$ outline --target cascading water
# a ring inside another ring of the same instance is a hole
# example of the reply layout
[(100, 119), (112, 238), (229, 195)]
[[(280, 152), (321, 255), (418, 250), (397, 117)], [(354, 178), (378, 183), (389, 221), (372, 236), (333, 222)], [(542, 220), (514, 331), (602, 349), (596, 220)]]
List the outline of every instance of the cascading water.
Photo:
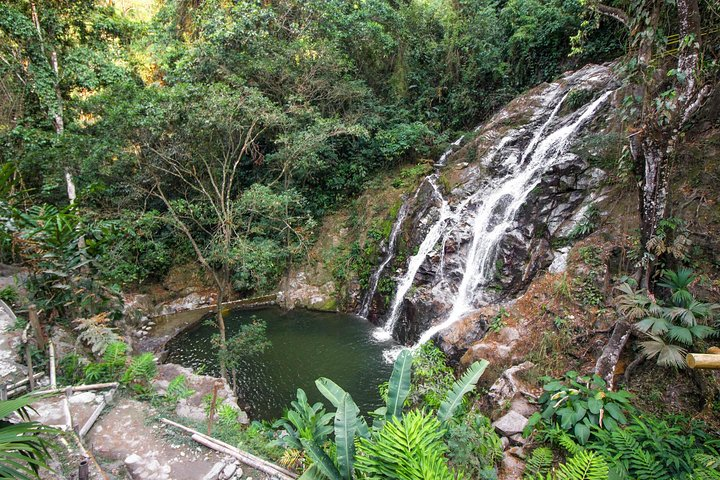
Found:
[[(432, 280), (427, 284), (427, 271), (421, 276), (425, 301), (441, 303), (437, 316), (425, 314), (427, 319), (439, 318), (443, 319), (420, 334), (416, 346), (425, 343), (438, 333), (461, 319), (464, 315), (490, 300), (486, 287), (493, 281), (495, 262), (500, 244), (517, 226), (517, 213), (526, 202), (530, 193), (539, 184), (544, 173), (564, 159), (573, 141), (610, 97), (611, 72), (607, 66), (591, 66), (567, 77), (565, 82), (548, 85), (533, 97), (536, 105), (531, 107), (534, 115), (521, 126), (507, 130), (479, 161), (480, 168), (491, 169), (491, 175), (483, 174), (471, 192), (461, 189), (445, 198), (438, 187), (439, 171), (434, 172), (422, 182), (432, 188), (433, 200), (437, 205), (433, 220), (419, 246), (416, 254), (409, 258), (406, 271), (397, 283), (397, 287), (384, 327), (376, 332), (377, 338), (387, 338), (392, 336), (402, 315), (405, 298), (412, 287), (421, 268), (433, 270)], [(585, 88), (589, 85), (605, 90), (590, 103), (564, 116), (560, 113), (570, 92), (577, 87)], [(451, 264), (446, 267), (446, 245), (452, 239)], [(435, 166), (444, 167), (450, 155), (445, 153)], [(456, 198), (466, 192), (463, 200)], [(504, 119), (502, 111), (497, 118)]]
[[(475, 216), (473, 224), (473, 240), (466, 262), (465, 272), (450, 313), (446, 320), (432, 327), (422, 334), (416, 345), (422, 345), (439, 332), (447, 328), (475, 308), (475, 302), (482, 299), (481, 287), (491, 280), (492, 266), (499, 241), (511, 226), (519, 209), (523, 205), (529, 194), (539, 183), (541, 174), (561, 158), (566, 151), (572, 137), (593, 115), (613, 92), (604, 93), (582, 111), (578, 118), (568, 125), (564, 125), (547, 136), (541, 142), (532, 142), (519, 160), (515, 162), (516, 157), (508, 158), (512, 161), (510, 173), (483, 195), (484, 202)], [(567, 93), (556, 107), (535, 138), (540, 138), (548, 126), (553, 120), (567, 95)]]
[(396, 243), (403, 223), (407, 215), (409, 208), (409, 202), (404, 202), (398, 212), (398, 215), (391, 231), (388, 243), (386, 256), (379, 266), (371, 276), (369, 282), (368, 289), (364, 297), (359, 310), (358, 315), (364, 318), (368, 318), (373, 298), (377, 289), (379, 281), (384, 270), (394, 257)]

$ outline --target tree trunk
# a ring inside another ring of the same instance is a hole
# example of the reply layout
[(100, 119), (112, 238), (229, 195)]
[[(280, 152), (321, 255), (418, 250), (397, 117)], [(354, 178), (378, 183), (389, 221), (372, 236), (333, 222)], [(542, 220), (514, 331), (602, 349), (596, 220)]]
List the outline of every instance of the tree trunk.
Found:
[(225, 357), (226, 343), (226, 331), (224, 319), (222, 311), (222, 306), (224, 302), (225, 294), (225, 290), (224, 286), (218, 285), (218, 289), (216, 305), (217, 312), (216, 313), (216, 322), (218, 327), (220, 340), (220, 353), (219, 357), (220, 371), (222, 377), (227, 379), (227, 373)]

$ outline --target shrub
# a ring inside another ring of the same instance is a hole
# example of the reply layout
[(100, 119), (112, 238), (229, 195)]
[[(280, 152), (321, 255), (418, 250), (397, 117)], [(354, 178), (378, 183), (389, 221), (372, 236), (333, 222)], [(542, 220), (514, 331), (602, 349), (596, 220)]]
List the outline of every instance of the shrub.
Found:
[(526, 437), (535, 424), (543, 420), (551, 424), (558, 424), (564, 431), (571, 432), (581, 445), (586, 444), (589, 439), (594, 428), (604, 429), (611, 431), (628, 422), (625, 414), (630, 408), (629, 400), (632, 396), (627, 392), (622, 390), (614, 392), (607, 389), (605, 381), (598, 376), (578, 376), (577, 372), (570, 371), (561, 379), (553, 379), (549, 377), (542, 377), (545, 382), (544, 393), (540, 396), (539, 401), (543, 408), (542, 413), (536, 413), (531, 417), (525, 432)]
[(447, 436), (447, 441), (449, 449), (449, 458), (458, 471), (462, 471), (474, 479), (497, 479), (496, 465), (503, 459), (503, 446), (500, 438), (495, 432), (490, 420), (478, 412), (473, 410), (458, 422), (450, 427)]

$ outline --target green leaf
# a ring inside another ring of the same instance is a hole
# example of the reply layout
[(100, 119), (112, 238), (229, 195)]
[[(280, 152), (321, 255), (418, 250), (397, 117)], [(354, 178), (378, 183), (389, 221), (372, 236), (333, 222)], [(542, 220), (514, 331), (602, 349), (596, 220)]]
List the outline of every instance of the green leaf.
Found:
[(603, 426), (606, 430), (611, 431), (613, 431), (617, 429), (618, 425), (616, 421), (611, 417), (607, 416), (606, 415), (603, 419)]
[(605, 403), (605, 411), (608, 413), (616, 420), (620, 423), (623, 424), (627, 423), (627, 419), (620, 408), (616, 403)]
[(315, 381), (316, 386), (322, 395), (330, 401), (335, 408), (338, 408), (343, 399), (343, 395), (347, 393), (347, 392), (330, 379), (322, 377)]
[(590, 430), (587, 425), (581, 423), (577, 423), (574, 428), (574, 434), (578, 441), (581, 445), (585, 445), (590, 436)]
[(456, 410), (462, 403), (464, 395), (473, 390), (477, 383), (489, 364), (485, 359), (472, 364), (459, 380), (454, 383), (452, 388), (441, 404), (438, 411), (438, 419), (443, 423), (449, 421), (453, 416)]
[(315, 441), (304, 438), (301, 438), (300, 440), (306, 453), (314, 462), (320, 472), (331, 480), (343, 480), (337, 468), (327, 454)]
[(400, 417), (402, 414), (402, 409), (410, 390), (410, 383), (412, 360), (412, 355), (409, 349), (404, 349), (395, 361), (389, 384), (386, 417), (388, 419), (395, 417)]
[(561, 382), (556, 380), (546, 384), (543, 387), (543, 389), (549, 392), (555, 392), (560, 390), (564, 388), (564, 386)]
[(578, 404), (575, 405), (575, 410), (574, 421), (575, 423), (579, 422), (584, 418), (587, 411), (587, 409)]
[(591, 398), (588, 398), (588, 408), (590, 412), (597, 415), (600, 411), (602, 407), (603, 403), (602, 401), (593, 397), (589, 397)]
[(325, 477), (321, 474), (319, 469), (317, 465), (313, 463), (297, 480), (325, 480)]
[(346, 480), (352, 480), (353, 466), (355, 454), (354, 443), (358, 415), (361, 413), (349, 394), (345, 393), (340, 402), (335, 417), (334, 424), (337, 455), (337, 459), (341, 477)]

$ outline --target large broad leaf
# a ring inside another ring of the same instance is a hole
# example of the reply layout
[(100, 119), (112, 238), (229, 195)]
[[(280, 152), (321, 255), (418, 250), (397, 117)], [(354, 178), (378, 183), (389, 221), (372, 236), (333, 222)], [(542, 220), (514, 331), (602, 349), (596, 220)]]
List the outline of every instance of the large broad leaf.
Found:
[(462, 403), (464, 395), (473, 390), (477, 383), (489, 364), (485, 359), (472, 364), (459, 380), (454, 383), (452, 388), (441, 404), (438, 413), (438, 419), (442, 422), (446, 422), (454, 416), (456, 410)]
[(400, 353), (395, 362), (389, 383), (386, 417), (388, 419), (395, 417), (400, 417), (402, 414), (402, 409), (410, 389), (411, 368), (412, 362), (412, 355), (410, 351), (406, 349)]
[(360, 412), (354, 401), (351, 398), (349, 394), (345, 393), (340, 402), (335, 417), (334, 424), (337, 456), (337, 460), (341, 477), (346, 480), (352, 480), (353, 467), (355, 454), (354, 444), (357, 421)]
[(343, 480), (337, 468), (324, 450), (314, 441), (303, 438), (301, 438), (302, 445), (306, 453), (312, 460), (320, 473), (331, 480)]
[(313, 464), (300, 476), (298, 480), (325, 480), (326, 477), (321, 474), (319, 469), (317, 465)]
[(330, 379), (323, 377), (316, 379), (315, 383), (320, 393), (330, 401), (335, 408), (339, 408), (344, 396), (347, 392)]
[[(348, 400), (354, 405), (356, 405), (349, 394), (332, 380), (322, 377), (315, 382), (318, 389), (333, 405), (338, 410), (345, 394), (348, 396)], [(359, 413), (359, 408), (355, 407), (358, 413), (357, 418), (357, 434), (364, 438), (369, 437), (369, 429), (366, 421)]]

